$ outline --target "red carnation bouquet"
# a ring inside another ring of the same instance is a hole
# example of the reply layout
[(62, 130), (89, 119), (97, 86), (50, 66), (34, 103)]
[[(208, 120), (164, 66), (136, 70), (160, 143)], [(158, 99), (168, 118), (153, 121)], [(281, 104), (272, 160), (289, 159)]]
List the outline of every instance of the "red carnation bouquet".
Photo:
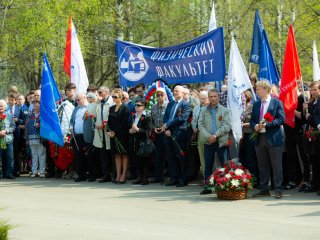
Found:
[[(271, 122), (274, 120), (274, 116), (271, 115), (271, 113), (267, 112), (264, 116), (261, 122), (259, 123), (263, 124), (267, 122), (269, 123), (273, 123)], [(260, 132), (255, 131), (250, 134), (250, 139), (254, 141), (255, 141), (258, 136), (259, 133), (264, 133), (267, 131), (264, 128), (259, 131)]]
[[(0, 131), (5, 130), (5, 121), (4, 123), (6, 116), (6, 114), (0, 114)], [(5, 137), (1, 137), (0, 140), (0, 149), (4, 150), (5, 149), (7, 148), (7, 143), (6, 145)]]
[(250, 172), (241, 165), (240, 163), (230, 160), (224, 163), (223, 168), (219, 168), (215, 170), (215, 171), (209, 178), (207, 182), (209, 189), (216, 191), (223, 191), (230, 190), (237, 191), (248, 190), (253, 188), (252, 178)]

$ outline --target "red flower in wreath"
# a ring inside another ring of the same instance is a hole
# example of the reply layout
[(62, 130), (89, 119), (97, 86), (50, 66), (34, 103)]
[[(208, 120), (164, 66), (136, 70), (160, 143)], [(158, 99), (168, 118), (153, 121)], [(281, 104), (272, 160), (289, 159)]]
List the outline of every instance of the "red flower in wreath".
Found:
[(274, 116), (272, 116), (268, 111), (264, 116), (265, 121), (270, 123), (274, 120)]

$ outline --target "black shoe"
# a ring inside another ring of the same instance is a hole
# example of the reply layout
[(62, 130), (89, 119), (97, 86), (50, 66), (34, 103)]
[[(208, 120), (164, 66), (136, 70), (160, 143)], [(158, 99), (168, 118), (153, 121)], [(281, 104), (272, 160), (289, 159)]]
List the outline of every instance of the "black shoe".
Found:
[(142, 184), (143, 180), (142, 182), (142, 179), (137, 179), (137, 180), (132, 182), (133, 185), (137, 185)]
[(95, 182), (97, 180), (94, 178), (90, 178), (89, 177), (88, 182)]
[(148, 181), (151, 183), (161, 183), (161, 179), (154, 179), (152, 180)]
[(290, 190), (295, 188), (297, 187), (293, 184), (288, 183), (287, 185), (283, 187), (283, 190)]
[(317, 191), (317, 195), (319, 195), (320, 197), (320, 191)]
[(99, 183), (110, 182), (111, 182), (111, 178), (109, 177), (103, 177), (100, 181), (99, 179)]
[(15, 177), (11, 174), (10, 174), (5, 177), (8, 179), (15, 179)]
[(141, 183), (141, 185), (148, 185), (149, 184), (149, 180), (143, 180)]
[(302, 184), (299, 189), (298, 191), (300, 192), (304, 192), (306, 190), (307, 186), (306, 184)]
[(55, 176), (55, 174), (53, 173), (47, 173), (46, 175), (45, 173), (45, 178), (54, 178)]
[(212, 194), (212, 190), (206, 189), (205, 189), (201, 191), (200, 194), (201, 195)]
[(282, 197), (282, 192), (275, 192), (275, 199), (281, 199)]
[(86, 178), (84, 177), (79, 177), (74, 180), (76, 182), (86, 181)]
[(179, 184), (179, 182), (177, 181), (172, 181), (167, 183), (166, 182), (165, 186), (174, 186)]
[(264, 197), (271, 196), (270, 192), (268, 191), (259, 191), (259, 192), (252, 195), (252, 197)]
[(183, 187), (188, 186), (188, 183), (184, 183), (180, 182), (182, 183), (177, 184), (176, 187)]
[(312, 186), (310, 187), (307, 186), (304, 191), (304, 193), (316, 192), (316, 189), (313, 187)]

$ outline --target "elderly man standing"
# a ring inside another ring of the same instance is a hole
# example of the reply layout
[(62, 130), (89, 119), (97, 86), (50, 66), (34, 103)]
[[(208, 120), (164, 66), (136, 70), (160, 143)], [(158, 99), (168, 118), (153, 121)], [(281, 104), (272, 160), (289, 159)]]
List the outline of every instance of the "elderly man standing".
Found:
[[(212, 172), (213, 166), (215, 153), (217, 153), (218, 157), (222, 166), (227, 159), (228, 149), (228, 138), (231, 125), (230, 117), (228, 109), (223, 106), (219, 104), (219, 93), (216, 89), (212, 89), (208, 91), (208, 96), (210, 104), (201, 112), (198, 123), (201, 138), (200, 141), (205, 142), (204, 150), (205, 164), (204, 176), (206, 183)], [(204, 190), (199, 194), (209, 194), (213, 191), (208, 189), (205, 183)]]
[(97, 102), (94, 113), (95, 121), (95, 130), (94, 135), (93, 144), (98, 150), (99, 157), (101, 165), (101, 168), (103, 176), (99, 182), (101, 183), (106, 182), (110, 182), (111, 180), (112, 164), (112, 160), (110, 150), (111, 146), (110, 145), (110, 138), (107, 133), (107, 129), (106, 129), (109, 113), (109, 108), (113, 105), (113, 101), (109, 94), (109, 90), (106, 86), (101, 86), (98, 90), (100, 101)]
[(88, 102), (85, 93), (80, 93), (76, 96), (76, 100), (78, 105), (74, 110), (71, 117), (70, 123), (71, 127), (70, 131), (73, 131), (73, 137), (72, 142), (73, 148), (75, 152), (75, 165), (78, 176), (75, 180), (75, 182), (86, 181), (86, 167), (88, 162), (86, 152), (89, 145), (93, 140), (93, 134), (92, 123), (88, 113), (87, 108)]
[(2, 174), (3, 174), (4, 177), (10, 179), (16, 179), (13, 175), (13, 166), (14, 162), (13, 151), (13, 133), (15, 128), (15, 124), (13, 120), (13, 115), (9, 112), (5, 112), (5, 111), (7, 107), (6, 101), (2, 99), (1, 101), (0, 99), (0, 157), (2, 157), (5, 153), (6, 157), (6, 167), (5, 172), (1, 173), (3, 171), (0, 171), (0, 178)]
[(280, 127), (284, 124), (285, 120), (284, 108), (283, 107), (282, 102), (270, 96), (271, 87), (268, 81), (260, 81), (256, 83), (256, 91), (260, 99), (254, 103), (251, 116), (250, 123), (251, 128), (255, 130), (258, 134), (255, 144), (255, 147), (257, 155), (258, 164), (260, 180), (260, 191), (252, 196), (257, 197), (261, 197), (270, 196), (268, 185), (270, 176), (270, 165), (272, 168), (275, 193), (275, 198), (278, 199), (282, 198), (282, 187), (281, 187), (283, 178), (282, 165), (282, 150), (284, 141)]
[(150, 182), (154, 183), (160, 183), (163, 178), (163, 166), (165, 155), (165, 137), (164, 132), (163, 132), (161, 127), (163, 126), (163, 119), (168, 102), (166, 100), (166, 93), (164, 88), (160, 87), (156, 89), (156, 95), (157, 103), (152, 106), (151, 112), (152, 124), (155, 135), (154, 138), (154, 142), (156, 150), (156, 156), (154, 164), (154, 167), (155, 179)]
[[(168, 105), (165, 112), (163, 120), (164, 123), (162, 127), (162, 131), (165, 131), (165, 135), (167, 136), (167, 155), (169, 171), (171, 182), (167, 183), (166, 186), (171, 186), (176, 185), (176, 187), (183, 187), (188, 185), (188, 178), (187, 174), (188, 166), (188, 158), (187, 153), (188, 141), (185, 140), (188, 138), (187, 129), (187, 123), (190, 113), (190, 103), (184, 100), (183, 99), (184, 86), (177, 85), (174, 89), (174, 95), (175, 101), (171, 101)], [(181, 180), (179, 183), (179, 171), (180, 173)]]

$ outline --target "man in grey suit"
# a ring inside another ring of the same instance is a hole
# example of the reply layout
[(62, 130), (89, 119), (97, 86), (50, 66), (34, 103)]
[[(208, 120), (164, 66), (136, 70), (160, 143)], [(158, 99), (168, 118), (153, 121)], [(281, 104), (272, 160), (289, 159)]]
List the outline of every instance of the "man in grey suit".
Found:
[(74, 110), (71, 117), (70, 123), (71, 127), (70, 131), (73, 131), (72, 137), (72, 144), (74, 149), (75, 155), (75, 162), (76, 170), (79, 177), (75, 179), (75, 182), (86, 181), (86, 176), (85, 174), (87, 169), (86, 168), (88, 161), (86, 152), (90, 144), (92, 144), (93, 139), (93, 135), (92, 120), (89, 115), (88, 109), (87, 108), (88, 102), (85, 94), (80, 93), (76, 96), (76, 100), (78, 105)]
[[(228, 109), (223, 106), (219, 104), (219, 93), (216, 89), (212, 89), (208, 91), (208, 96), (210, 104), (201, 112), (198, 123), (201, 139), (197, 140), (205, 143), (204, 149), (205, 161), (205, 165), (204, 176), (207, 184), (208, 179), (212, 173), (213, 166), (215, 153), (217, 153), (218, 157), (222, 166), (227, 159), (228, 151), (228, 141), (231, 124), (230, 117)], [(199, 194), (208, 194), (212, 193), (212, 190), (208, 189), (205, 183), (204, 190)]]

